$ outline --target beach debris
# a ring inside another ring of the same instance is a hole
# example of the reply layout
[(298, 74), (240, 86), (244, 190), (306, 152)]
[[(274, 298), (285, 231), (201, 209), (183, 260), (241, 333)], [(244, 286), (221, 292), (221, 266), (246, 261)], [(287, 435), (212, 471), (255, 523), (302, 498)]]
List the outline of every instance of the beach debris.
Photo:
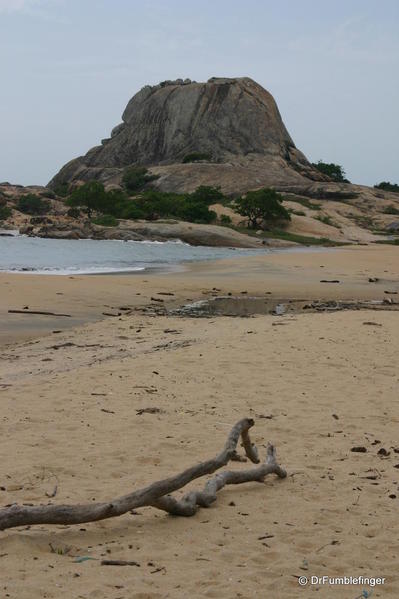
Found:
[(331, 280), (320, 280), (320, 283), (340, 283), (340, 281), (335, 279)]
[(9, 308), (8, 313), (19, 314), (41, 315), (51, 316), (64, 317), (71, 317), (71, 314), (66, 314), (58, 313), (47, 311), (40, 311), (24, 309), (22, 310), (14, 309), (10, 309)]
[(387, 294), (392, 295), (396, 295), (399, 293), (396, 291), (391, 291), (385, 290), (384, 293)]
[(369, 277), (368, 280), (368, 282), (374, 283), (379, 281), (379, 278), (377, 277)]
[[(275, 446), (268, 444), (265, 461), (261, 464), (256, 447), (251, 441), (248, 430), (254, 426), (254, 419), (244, 418), (233, 426), (228, 436), (223, 449), (218, 455), (203, 462), (198, 463), (175, 475), (155, 482), (145, 487), (106, 502), (96, 502), (61, 505), (52, 504), (44, 505), (19, 505), (14, 503), (0, 510), (0, 530), (25, 526), (49, 524), (68, 525), (97, 521), (126, 514), (137, 507), (151, 506), (176, 516), (194, 516), (200, 507), (209, 507), (217, 500), (217, 492), (227, 485), (234, 485), (254, 481), (263, 482), (267, 475), (274, 474), (283, 479), (287, 476), (286, 472), (277, 462)], [(192, 491), (182, 497), (177, 498), (169, 494), (180, 489), (199, 477), (214, 473), (228, 464), (237, 449), (237, 445), (240, 438), (246, 455), (257, 466), (246, 470), (223, 470), (207, 481), (202, 490)], [(77, 556), (74, 561), (80, 563), (87, 560), (98, 559), (88, 556)]]
[(378, 455), (381, 457), (386, 458), (384, 457), (389, 457), (390, 454), (391, 453), (384, 448), (382, 446), (378, 451)]
[(362, 446), (356, 446), (351, 448), (351, 452), (366, 453), (367, 451), (366, 447)]
[(159, 568), (154, 569), (156, 570), (150, 571), (150, 574), (156, 574), (154, 573), (165, 572), (166, 574), (166, 568), (164, 567), (157, 567)]
[(335, 420), (339, 420), (339, 416), (337, 414), (333, 413), (332, 416)]
[(53, 489), (53, 491), (49, 493), (50, 492), (45, 492), (45, 495), (50, 498), (52, 498), (56, 496), (58, 489), (58, 485), (56, 484)]
[(78, 556), (74, 559), (74, 563), (82, 563), (91, 560), (97, 560), (99, 559), (91, 556)]
[(135, 561), (119, 560), (110, 560), (106, 559), (101, 561), (100, 565), (105, 566), (135, 566), (140, 567), (139, 563)]
[(377, 326), (381, 327), (382, 325), (382, 324), (372, 321), (366, 321), (362, 323), (364, 324), (363, 325), (373, 326)]
[(151, 297), (150, 299), (152, 300), (150, 301), (159, 302), (163, 303), (164, 301), (165, 300), (161, 298)]
[(173, 296), (176, 294), (172, 292), (157, 292), (158, 295), (169, 296)]
[(101, 411), (107, 413), (111, 414), (115, 414), (115, 411), (109, 410), (110, 409), (101, 408)]
[(136, 411), (137, 415), (148, 414), (164, 413), (162, 412), (164, 411), (157, 407), (146, 407), (148, 408), (137, 409)]
[(122, 313), (120, 312), (116, 313), (106, 312), (102, 312), (102, 315), (112, 317), (118, 317), (122, 315)]
[(72, 547), (73, 546), (55, 547), (51, 544), (53, 543), (49, 543), (49, 546), (51, 550), (51, 553), (54, 553), (60, 555), (66, 555), (71, 551)]

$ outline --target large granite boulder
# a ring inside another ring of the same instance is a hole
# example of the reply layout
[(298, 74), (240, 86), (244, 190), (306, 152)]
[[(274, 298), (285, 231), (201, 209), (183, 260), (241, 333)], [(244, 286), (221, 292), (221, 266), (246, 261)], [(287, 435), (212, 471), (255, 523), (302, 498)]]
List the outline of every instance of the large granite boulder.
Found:
[[(48, 185), (54, 189), (60, 184), (97, 179), (109, 184), (120, 184), (124, 168), (130, 165), (144, 165), (159, 176), (156, 185), (162, 190), (189, 191), (199, 185), (220, 185), (225, 192), (240, 192), (263, 185), (300, 184), (309, 179), (321, 181), (329, 180), (315, 170), (294, 144), (282, 121), (278, 108), (271, 94), (250, 78), (213, 78), (204, 84), (187, 80), (167, 81), (155, 86), (146, 86), (130, 100), (122, 116), (123, 122), (112, 130), (111, 137), (102, 141), (102, 145), (92, 148), (86, 155), (67, 163)], [(205, 159), (200, 162), (183, 164), (184, 158), (193, 153), (203, 154)]]

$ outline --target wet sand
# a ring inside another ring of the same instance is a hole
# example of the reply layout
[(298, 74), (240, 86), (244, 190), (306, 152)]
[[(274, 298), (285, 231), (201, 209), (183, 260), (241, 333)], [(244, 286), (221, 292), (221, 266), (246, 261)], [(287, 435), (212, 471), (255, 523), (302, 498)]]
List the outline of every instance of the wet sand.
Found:
[[(399, 596), (398, 553), (399, 450), (397, 433), (399, 414), (397, 401), (399, 338), (398, 313), (364, 311), (241, 318), (215, 317), (196, 319), (152, 315), (133, 308), (179, 304), (215, 294), (248, 294), (317, 299), (397, 299), (393, 291), (399, 291), (398, 249), (391, 247), (359, 247), (319, 253), (285, 254), (193, 265), (188, 272), (149, 276), (74, 277), (1, 276), (0, 323), (10, 318), (6, 310), (25, 307), (68, 313), (88, 320), (83, 326), (54, 333), (38, 326), (41, 336), (3, 345), (0, 356), (0, 397), (2, 404), (0, 490), (1, 503), (60, 503), (108, 500), (219, 453), (232, 423), (245, 416), (254, 417), (253, 439), (264, 454), (266, 441), (275, 443), (280, 463), (288, 470), (288, 478), (224, 488), (212, 508), (202, 509), (192, 518), (174, 518), (149, 507), (113, 520), (77, 526), (42, 526), (0, 532), (0, 562), (3, 593), (16, 599), (65, 597), (147, 599), (199, 597), (293, 599), (298, 597), (357, 598), (369, 585), (298, 587), (298, 575), (386, 576), (386, 585), (374, 589), (373, 598)], [(103, 567), (100, 558), (136, 560), (140, 567)], [(138, 409), (158, 406), (160, 413), (138, 415)], [(366, 453), (351, 452), (354, 446), (365, 446)], [(76, 556), (96, 558), (75, 564)], [(122, 315), (104, 318), (104, 310)], [(338, 279), (340, 283), (319, 283), (323, 280)], [(55, 498), (46, 497), (58, 486)], [(201, 479), (189, 487), (202, 487)], [(247, 466), (233, 463), (232, 470)], [(11, 324), (8, 341), (14, 338)]]

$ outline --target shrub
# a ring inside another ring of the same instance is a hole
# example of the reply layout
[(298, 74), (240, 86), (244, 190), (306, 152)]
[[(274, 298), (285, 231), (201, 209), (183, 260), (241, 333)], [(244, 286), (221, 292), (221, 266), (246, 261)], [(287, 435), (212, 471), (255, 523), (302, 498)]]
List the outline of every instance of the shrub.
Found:
[(199, 202), (209, 206), (209, 205), (217, 203), (226, 200), (220, 189), (214, 187), (208, 186), (200, 186), (193, 192), (189, 195), (190, 201), (195, 202)]
[(333, 181), (340, 182), (345, 182), (350, 183), (345, 177), (345, 171), (343, 167), (339, 165), (332, 163), (326, 163), (320, 160), (316, 163), (312, 163), (312, 166), (322, 173), (330, 177)]
[(225, 214), (221, 214), (220, 217), (220, 223), (224, 225), (230, 225), (232, 222), (232, 220), (230, 216)]
[(194, 202), (187, 198), (183, 200), (181, 208), (176, 215), (186, 221), (191, 222), (197, 223), (206, 224), (210, 223), (216, 219), (217, 215), (214, 211), (209, 210), (208, 206), (204, 205), (199, 202)]
[(389, 182), (382, 182), (374, 186), (374, 188), (381, 189), (385, 191), (387, 191), (399, 193), (399, 185), (395, 183), (396, 184), (393, 184)]
[(182, 163), (189, 163), (201, 161), (210, 161), (212, 158), (211, 154), (207, 153), (199, 152), (193, 152), (184, 156)]
[(111, 227), (118, 226), (118, 220), (113, 216), (109, 214), (105, 214), (101, 216), (94, 219), (91, 221), (95, 224), (107, 227)]
[(95, 181), (91, 181), (74, 190), (68, 199), (67, 204), (72, 207), (86, 208), (88, 217), (91, 218), (93, 209), (94, 210), (102, 211), (106, 198), (104, 186), (101, 182)]
[(10, 208), (7, 206), (0, 206), (0, 221), (1, 221), (5, 220), (11, 216), (12, 212), (11, 208)]
[(36, 195), (30, 193), (20, 197), (17, 204), (17, 209), (21, 212), (26, 214), (35, 215), (45, 214), (49, 210), (50, 206), (49, 202)]
[(74, 207), (70, 207), (67, 212), (67, 216), (75, 219), (80, 218), (81, 211), (78, 208)]
[(316, 217), (317, 219), (318, 220), (324, 224), (332, 226), (334, 226), (332, 218), (328, 215), (321, 215)]
[(57, 196), (65, 197), (68, 196), (69, 190), (69, 184), (65, 182), (63, 183), (57, 184), (53, 189), (53, 190)]
[(131, 192), (135, 192), (143, 189), (146, 184), (158, 178), (158, 176), (154, 175), (148, 174), (148, 169), (144, 167), (132, 166), (125, 169), (123, 176), (123, 183), (127, 191)]
[(263, 222), (268, 222), (289, 221), (291, 218), (289, 213), (282, 204), (283, 197), (273, 189), (267, 188), (254, 191), (249, 191), (245, 197), (238, 198), (235, 203), (234, 209), (239, 215), (248, 217), (248, 228), (259, 228)]
[(399, 215), (399, 209), (394, 206), (395, 205), (392, 205), (388, 206), (383, 209), (383, 213), (386, 214), (395, 215)]
[(40, 192), (40, 196), (44, 198), (55, 199), (56, 199), (56, 195), (53, 191), (49, 189), (45, 189), (45, 190)]

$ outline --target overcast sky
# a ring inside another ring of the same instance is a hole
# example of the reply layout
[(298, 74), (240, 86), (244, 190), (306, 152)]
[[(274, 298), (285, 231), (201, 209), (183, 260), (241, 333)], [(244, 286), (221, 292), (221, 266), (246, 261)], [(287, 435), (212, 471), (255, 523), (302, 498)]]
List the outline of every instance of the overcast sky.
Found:
[(312, 161), (322, 160), (343, 165), (350, 181), (372, 185), (382, 180), (399, 181), (399, 131), (398, 118), (399, 96), (399, 0), (283, 0), (125, 0), (0, 0), (0, 180), (24, 184), (46, 184), (62, 165), (100, 142), (121, 119), (122, 112), (128, 101), (142, 86), (180, 77), (203, 81), (213, 76), (250, 76), (272, 93), (277, 102), (284, 121), (296, 145)]

